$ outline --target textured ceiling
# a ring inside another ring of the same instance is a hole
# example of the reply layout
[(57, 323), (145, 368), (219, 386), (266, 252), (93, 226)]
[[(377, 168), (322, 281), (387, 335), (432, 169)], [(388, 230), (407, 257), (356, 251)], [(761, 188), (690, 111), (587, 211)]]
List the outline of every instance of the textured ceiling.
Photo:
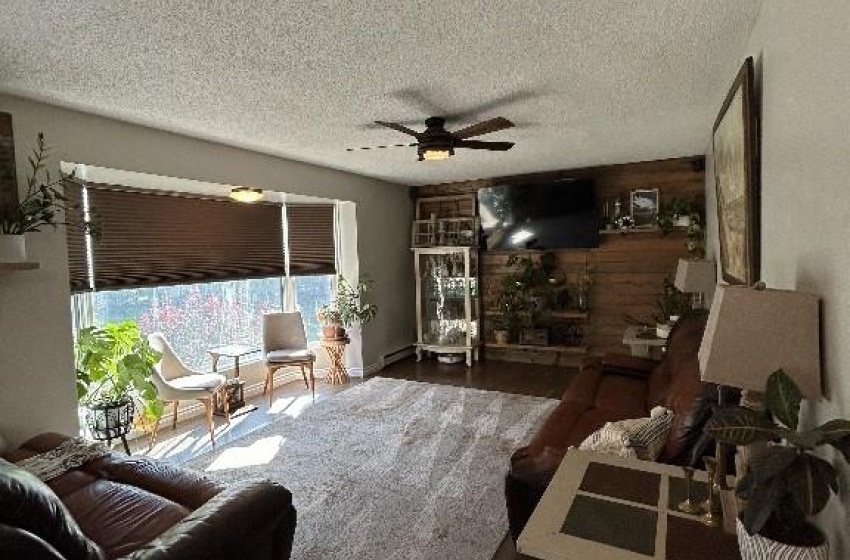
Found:
[[(427, 2), (350, 1), (184, 1), (0, 0), (0, 90), (115, 118), (405, 184), (423, 184), (608, 163), (664, 158), (704, 152), (712, 123), (758, 12), (762, 0), (685, 0), (481, 1), (431, 0)], [(416, 162), (415, 147), (346, 153), (345, 148), (412, 141), (402, 133), (368, 125), (375, 120), (402, 121), (421, 131), (424, 118), (432, 114), (459, 115), (446, 125), (450, 130), (496, 115), (514, 120), (517, 128), (485, 136), (480, 140), (512, 140), (518, 145), (504, 153), (462, 150), (448, 161)]]

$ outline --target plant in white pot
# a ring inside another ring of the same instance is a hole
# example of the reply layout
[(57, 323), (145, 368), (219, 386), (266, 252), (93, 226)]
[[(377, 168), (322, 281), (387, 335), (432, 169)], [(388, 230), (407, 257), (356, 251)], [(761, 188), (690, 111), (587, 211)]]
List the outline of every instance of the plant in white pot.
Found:
[(58, 187), (65, 182), (75, 180), (73, 172), (56, 180), (52, 178), (47, 167), (49, 151), (45, 144), (43, 132), (37, 135), (37, 144), (28, 160), (30, 167), (24, 195), (16, 204), (0, 208), (0, 262), (17, 262), (27, 260), (24, 234), (42, 231), (46, 227), (55, 228), (60, 225), (71, 225), (94, 231), (94, 225), (89, 222), (78, 224), (71, 224), (64, 220), (69, 207), (67, 198)]
[(741, 446), (764, 442), (767, 446), (750, 460), (748, 471), (737, 485), (736, 492), (742, 503), (742, 513), (737, 522), (739, 545), (744, 560), (764, 560), (776, 558), (791, 560), (825, 560), (828, 556), (828, 547), (822, 532), (810, 522), (811, 517), (823, 510), (833, 493), (838, 493), (838, 476), (834, 467), (827, 461), (813, 454), (813, 449), (830, 444), (850, 462), (850, 420), (836, 419), (810, 430), (799, 430), (801, 394), (793, 380), (780, 369), (768, 378), (765, 396), (767, 411), (758, 411), (743, 407), (733, 407), (717, 411), (705, 430), (719, 442)]

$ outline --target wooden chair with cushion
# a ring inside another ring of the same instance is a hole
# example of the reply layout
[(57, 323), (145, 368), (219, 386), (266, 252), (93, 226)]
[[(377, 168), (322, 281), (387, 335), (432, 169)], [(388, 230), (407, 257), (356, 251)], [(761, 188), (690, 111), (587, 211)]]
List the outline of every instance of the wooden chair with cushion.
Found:
[[(155, 365), (151, 379), (157, 390), (159, 398), (164, 401), (172, 403), (173, 410), (172, 419), (172, 427), (176, 428), (178, 405), (179, 401), (196, 399), (204, 403), (211, 442), (215, 446), (215, 426), (213, 418), (213, 400), (216, 394), (220, 394), (225, 410), (226, 422), (230, 423), (229, 411), (227, 409), (228, 403), (224, 389), (227, 380), (223, 375), (215, 373), (205, 373), (192, 370), (177, 356), (163, 333), (153, 333), (147, 337), (152, 348), (162, 353), (162, 359)], [(156, 441), (156, 427), (151, 440), (151, 445)]]
[[(315, 354), (309, 349), (301, 313), (297, 312), (268, 313), (263, 316), (263, 355), (267, 372), (264, 387), (264, 394), (269, 393), (269, 404), (273, 403), (274, 375), (280, 369), (286, 367), (299, 366), (305, 383), (315, 399), (315, 385), (314, 370)], [(310, 381), (308, 382), (305, 367), (308, 368)]]

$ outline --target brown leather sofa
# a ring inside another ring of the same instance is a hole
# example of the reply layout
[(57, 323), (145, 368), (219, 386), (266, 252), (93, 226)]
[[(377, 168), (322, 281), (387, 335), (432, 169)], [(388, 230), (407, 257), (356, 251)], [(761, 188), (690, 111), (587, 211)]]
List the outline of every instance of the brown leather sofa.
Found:
[(708, 451), (702, 429), (717, 399), (717, 385), (701, 382), (697, 355), (708, 315), (696, 312), (680, 319), (671, 333), (663, 361), (611, 354), (585, 360), (579, 372), (562, 396), (561, 401), (534, 436), (530, 444), (514, 452), (506, 479), (505, 494), (511, 533), (514, 539), (518, 537), (569, 447), (579, 445), (585, 438), (608, 422), (649, 416), (651, 408), (662, 405), (673, 410), (675, 417), (665, 448), (659, 458), (660, 462), (682, 465), (691, 462)]
[(0, 559), (96, 560), (119, 558), (154, 560), (174, 559), (211, 560), (239, 558), (282, 560), (290, 557), (297, 515), (289, 491), (277, 484), (267, 481), (253, 481), (225, 488), (196, 472), (153, 459), (111, 454), (64, 473), (46, 484), (13, 463), (52, 449), (68, 438), (58, 434), (41, 434), (5, 456), (10, 463), (0, 461)]

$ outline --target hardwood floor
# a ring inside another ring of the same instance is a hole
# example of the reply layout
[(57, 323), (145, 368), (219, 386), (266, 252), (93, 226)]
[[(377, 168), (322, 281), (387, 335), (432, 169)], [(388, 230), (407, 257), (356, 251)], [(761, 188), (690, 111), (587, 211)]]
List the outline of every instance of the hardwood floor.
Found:
[(559, 398), (576, 372), (576, 368), (498, 361), (481, 361), (468, 368), (463, 364), (445, 365), (431, 359), (418, 363), (412, 358), (389, 365), (379, 372), (378, 376), (497, 391), (552, 398)]
[[(256, 407), (253, 411), (238, 413), (233, 416), (228, 426), (222, 417), (215, 416), (216, 448), (221, 448), (285, 415), (296, 416), (317, 402), (362, 382), (361, 378), (353, 378), (348, 385), (329, 385), (317, 379), (315, 401), (311, 396), (310, 392), (300, 380), (276, 385), (274, 402), (270, 405), (266, 396), (261, 395), (246, 399), (247, 405)], [(161, 427), (156, 443), (152, 448), (148, 448), (148, 438), (145, 436), (129, 441), (132, 453), (181, 463), (212, 449), (208, 430), (202, 416), (179, 421), (175, 430), (170, 425)]]

